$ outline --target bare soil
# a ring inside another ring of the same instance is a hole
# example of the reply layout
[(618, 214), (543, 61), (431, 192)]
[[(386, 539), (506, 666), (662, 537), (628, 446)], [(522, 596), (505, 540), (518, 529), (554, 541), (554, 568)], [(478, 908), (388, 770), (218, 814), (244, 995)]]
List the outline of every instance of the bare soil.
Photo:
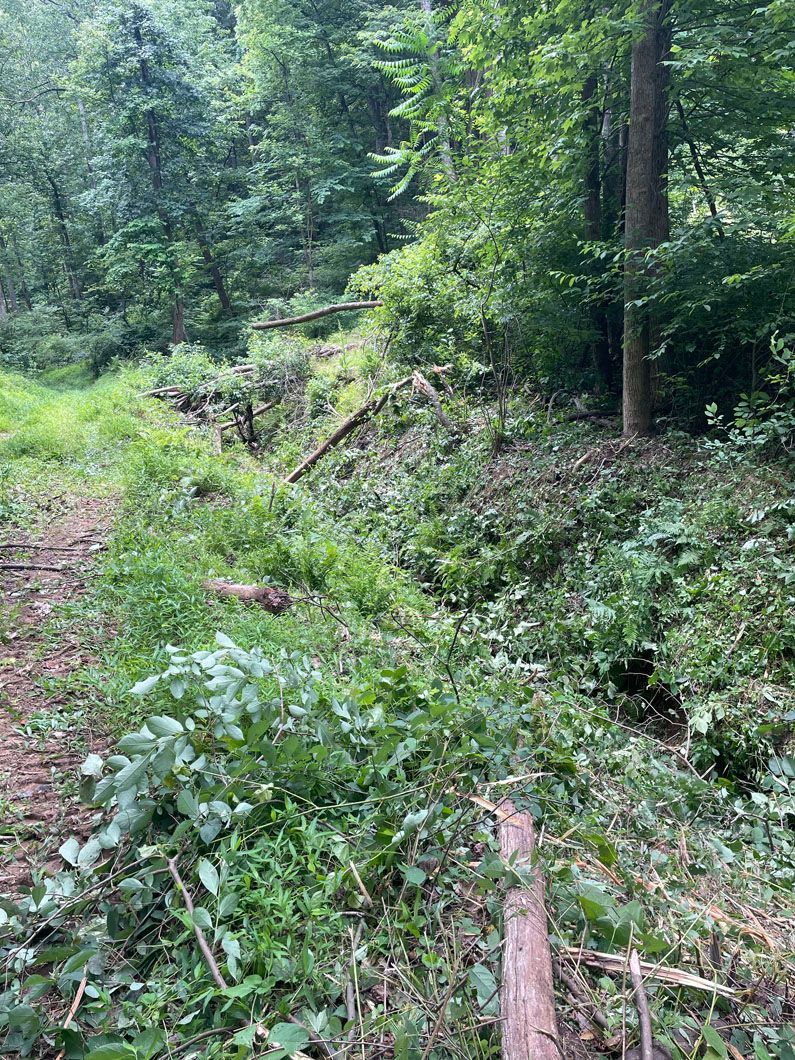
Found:
[[(56, 851), (68, 834), (88, 834), (87, 814), (63, 790), (71, 778), (73, 792), (85, 750), (101, 743), (101, 733), (91, 731), (90, 719), (77, 735), (56, 720), (60, 713), (66, 720), (77, 705), (69, 691), (47, 691), (47, 682), (67, 677), (93, 661), (84, 646), (86, 630), (67, 629), (54, 646), (43, 637), (44, 628), (59, 606), (84, 594), (93, 563), (104, 542), (110, 519), (110, 500), (70, 496), (58, 498), (42, 513), (39, 528), (27, 534), (7, 526), (0, 536), (0, 611), (5, 642), (0, 644), (0, 893), (14, 894), (30, 884), (35, 867), (60, 863)], [(27, 569), (7, 569), (15, 563)]]

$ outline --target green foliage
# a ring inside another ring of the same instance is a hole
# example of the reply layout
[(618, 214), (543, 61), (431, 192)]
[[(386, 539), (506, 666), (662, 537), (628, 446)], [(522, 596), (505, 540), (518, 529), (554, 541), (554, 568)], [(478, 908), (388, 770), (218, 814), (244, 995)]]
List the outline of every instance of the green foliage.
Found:
[[(80, 394), (16, 380), (4, 392), (32, 425), (47, 418), (65, 454), (59, 462), (29, 454), (10, 463), (3, 495), (33, 506), (37, 490), (115, 490), (119, 517), (97, 568), (96, 589), (60, 613), (57, 626), (83, 638), (111, 628), (115, 635), (91, 640), (92, 666), (69, 679), (70, 699), (123, 738), (83, 765), (83, 792), (98, 818), (89, 838), (60, 837), (64, 871), (39, 877), (31, 894), (6, 898), (0, 924), (7, 976), (0, 1012), (6, 1050), (154, 1057), (183, 1046), (199, 1033), (207, 1056), (251, 1055), (265, 1041), (311, 1053), (306, 1028), (341, 1044), (353, 1030), (371, 1048), (386, 1035), (422, 1053), (447, 997), (447, 1018), (430, 1055), (492, 1058), (500, 1054), (495, 1005), (505, 888), (526, 881), (528, 869), (496, 857), (496, 822), (481, 802), (510, 796), (537, 819), (554, 943), (624, 954), (630, 940), (649, 959), (693, 969), (716, 937), (732, 963), (713, 972), (745, 991), (787, 966), (781, 910), (792, 888), (791, 572), (785, 545), (791, 515), (778, 467), (759, 464), (756, 447), (739, 452), (675, 437), (622, 449), (598, 427), (550, 423), (547, 403), (527, 398), (505, 421), (510, 444), (493, 460), (480, 406), (458, 399), (454, 415), (469, 427), (452, 446), (426, 407), (402, 403), (315, 467), (308, 488), (273, 488), (271, 482), (338, 419), (328, 407), (311, 420), (299, 392), (284, 421), (268, 427), (268, 474), (245, 453), (213, 454), (202, 431), (180, 426), (159, 404), (133, 399), (152, 379), (123, 372)], [(658, 1037), (682, 1060), (683, 1029), (693, 1046), (705, 1026), (746, 1055), (786, 1057), (789, 1044), (775, 1001), (757, 993), (728, 1027), (715, 1021), (710, 998), (661, 986), (649, 991)], [(207, 595), (206, 577), (281, 586), (297, 600), (282, 616)], [(332, 405), (365, 380), (336, 384), (371, 365), (369, 354), (353, 351), (312, 364), (309, 378), (328, 380)], [(613, 1032), (638, 1039), (617, 980), (588, 980)], [(227, 984), (219, 989), (196, 943), (195, 925), (203, 932)], [(74, 1026), (64, 1033), (61, 1018), (85, 975), (86, 988)], [(172, 367), (182, 374), (206, 364), (203, 352), (180, 350)], [(764, 914), (764, 935), (750, 933), (733, 900)], [(172, 856), (194, 906), (192, 919), (167, 867)], [(363, 1004), (352, 1019), (346, 998), (353, 976)]]
[[(761, 373), (761, 386), (765, 388), (742, 394), (740, 402), (735, 409), (732, 421), (726, 432), (732, 449), (750, 449), (791, 452), (795, 439), (795, 352), (785, 339), (775, 335), (771, 341), (771, 359)], [(711, 426), (722, 427), (722, 418), (719, 414), (717, 404), (713, 403), (705, 410)]]

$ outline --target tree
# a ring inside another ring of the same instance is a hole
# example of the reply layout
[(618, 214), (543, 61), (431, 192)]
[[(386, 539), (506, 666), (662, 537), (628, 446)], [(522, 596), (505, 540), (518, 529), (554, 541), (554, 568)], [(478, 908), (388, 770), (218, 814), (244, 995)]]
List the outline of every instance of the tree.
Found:
[(653, 352), (654, 310), (651, 304), (648, 280), (653, 271), (654, 251), (669, 235), (667, 180), (668, 156), (667, 117), (668, 102), (666, 91), (669, 79), (666, 63), (670, 46), (670, 33), (667, 23), (671, 0), (643, 0), (640, 11), (642, 30), (632, 49), (631, 86), (625, 210), (625, 259), (623, 401), (623, 429), (625, 435), (648, 435), (652, 425), (652, 368), (650, 358)]

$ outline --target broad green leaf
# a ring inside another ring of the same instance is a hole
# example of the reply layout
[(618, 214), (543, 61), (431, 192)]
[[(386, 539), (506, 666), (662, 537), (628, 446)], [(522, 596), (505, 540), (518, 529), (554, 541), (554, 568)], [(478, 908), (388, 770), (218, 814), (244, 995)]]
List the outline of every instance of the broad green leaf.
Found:
[(146, 723), (146, 728), (154, 735), (158, 737), (179, 735), (184, 731), (182, 724), (175, 719), (165, 716), (154, 716), (147, 719)]
[(719, 1056), (724, 1058), (728, 1057), (728, 1050), (725, 1043), (715, 1029), (711, 1025), (706, 1025), (701, 1029), (701, 1033), (708, 1046)]
[(269, 1037), (269, 1044), (281, 1046), (286, 1052), (288, 1056), (292, 1056), (303, 1049), (310, 1040), (309, 1034), (304, 1028), (291, 1023), (278, 1023), (271, 1031)]
[(151, 676), (135, 684), (130, 691), (130, 694), (140, 696), (144, 695), (151, 691), (160, 679), (160, 675), (154, 675), (156, 676)]
[(198, 874), (200, 879), (208, 891), (215, 896), (217, 896), (219, 887), (219, 876), (215, 867), (206, 859), (201, 859), (198, 868)]
[(78, 862), (78, 858), (80, 851), (80, 845), (78, 841), (75, 837), (70, 837), (67, 841), (63, 843), (59, 849), (60, 856), (71, 865), (76, 866)]

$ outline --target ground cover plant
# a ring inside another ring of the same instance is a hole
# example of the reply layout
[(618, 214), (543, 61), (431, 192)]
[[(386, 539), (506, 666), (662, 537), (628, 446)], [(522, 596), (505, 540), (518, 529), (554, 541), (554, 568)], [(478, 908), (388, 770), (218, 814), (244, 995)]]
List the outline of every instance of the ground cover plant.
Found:
[[(489, 464), (490, 439), (478, 403), (456, 407), (464, 442), (453, 448), (429, 409), (395, 405), (351, 447), (330, 454), (303, 488), (273, 485), (336, 412), (296, 399), (278, 422), (262, 426), (266, 467), (238, 442), (216, 455), (209, 428), (186, 428), (160, 404), (134, 397), (153, 382), (150, 375), (124, 373), (81, 395), (83, 432), (64, 416), (49, 449), (24, 445), (46, 407), (73, 402), (74, 394), (40, 388), (7, 451), (16, 455), (6, 493), (31, 503), (54, 479), (119, 496), (122, 508), (91, 595), (65, 607), (59, 622), (115, 629), (92, 666), (65, 681), (101, 715), (118, 744), (84, 762), (81, 794), (94, 808), (97, 826), (86, 841), (62, 835), (62, 870), (42, 876), (28, 899), (5, 902), (7, 1044), (23, 1053), (65, 1048), (67, 1056), (250, 1055), (294, 1055), (323, 1046), (402, 1056), (497, 1055), (502, 898), (518, 872), (497, 857), (495, 806), (508, 791), (544, 825), (539, 864), (547, 879), (554, 950), (565, 963), (569, 946), (622, 955), (631, 942), (649, 960), (715, 979), (730, 996), (649, 983), (657, 1039), (677, 1056), (723, 1048), (786, 1057), (788, 938), (785, 911), (791, 886), (791, 580), (785, 560), (789, 509), (779, 475), (739, 456), (732, 444), (694, 443), (683, 436), (639, 445), (626, 460), (605, 428), (548, 423), (546, 406), (512, 420), (512, 443)], [(561, 985), (564, 1020), (572, 1049), (637, 1035), (637, 1016), (614, 978), (582, 968), (581, 997)], [(279, 584), (297, 601), (279, 616), (207, 596), (206, 577)], [(351, 371), (344, 354), (318, 361), (317, 378), (333, 382)], [(82, 986), (79, 1025), (63, 1030), (62, 1009)], [(514, 476), (536, 483), (532, 508), (516, 493)], [(108, 437), (124, 439), (99, 469), (95, 457)], [(198, 926), (214, 956), (208, 965), (195, 939)], [(583, 1016), (593, 1005), (606, 1017), (602, 1029)]]
[(0, 1053), (53, 1060), (286, 1057), (302, 1060), (735, 1060), (795, 1058), (795, 743), (793, 546), (795, 414), (794, 40), (791, 0), (557, 0), (2, 0), (0, 11), (0, 828)]

